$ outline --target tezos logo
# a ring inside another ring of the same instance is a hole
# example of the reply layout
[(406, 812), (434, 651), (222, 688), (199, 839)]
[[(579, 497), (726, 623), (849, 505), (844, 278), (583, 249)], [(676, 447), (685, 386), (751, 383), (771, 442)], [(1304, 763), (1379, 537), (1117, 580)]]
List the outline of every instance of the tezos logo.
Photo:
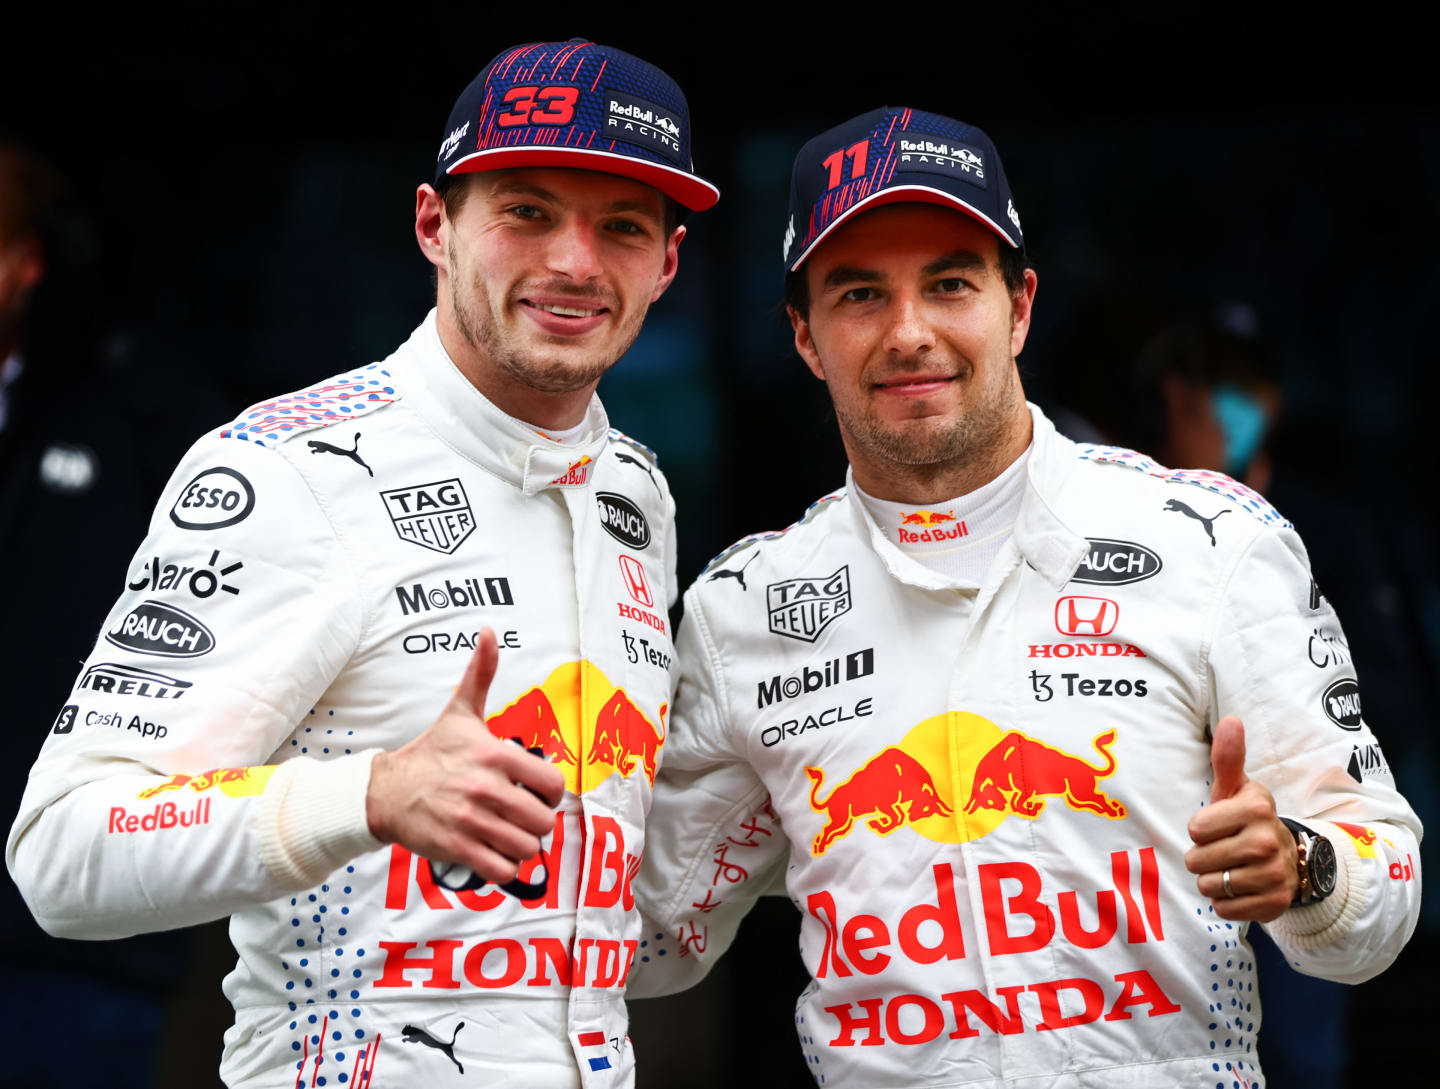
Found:
[(846, 564), (828, 577), (800, 577), (769, 584), (766, 591), (770, 632), (812, 643), (838, 617), (851, 610), (852, 602), (848, 569)]
[(116, 629), (106, 634), (106, 640), (114, 645), (143, 654), (165, 657), (182, 658), (197, 657), (208, 653), (215, 648), (215, 637), (204, 624), (178, 608), (148, 599), (122, 618)]
[(1164, 565), (1156, 552), (1133, 542), (1109, 539), (1089, 538), (1090, 549), (1072, 578), (1073, 582), (1102, 585), (1120, 585), (1133, 583), (1153, 577)]
[(458, 477), (426, 484), (387, 490), (380, 493), (400, 540), (442, 553), (452, 554), (475, 529), (475, 519), (462, 484)]
[(1327, 717), (1338, 726), (1346, 730), (1358, 730), (1362, 723), (1361, 701), (1357, 681), (1351, 677), (1332, 683), (1325, 691), (1322, 697), (1322, 704)]
[(194, 530), (212, 530), (235, 525), (250, 515), (255, 505), (255, 492), (248, 480), (240, 473), (228, 467), (220, 466), (205, 470), (185, 486), (169, 513), (170, 520), (180, 528)]
[(609, 492), (596, 492), (596, 498), (602, 526), (609, 535), (622, 543), (639, 550), (647, 548), (651, 539), (651, 531), (645, 516), (633, 502), (624, 496)]
[(1107, 636), (1113, 632), (1118, 622), (1118, 604), (1111, 599), (1082, 596), (1064, 596), (1057, 601), (1054, 615), (1056, 628), (1062, 635), (1081, 636)]

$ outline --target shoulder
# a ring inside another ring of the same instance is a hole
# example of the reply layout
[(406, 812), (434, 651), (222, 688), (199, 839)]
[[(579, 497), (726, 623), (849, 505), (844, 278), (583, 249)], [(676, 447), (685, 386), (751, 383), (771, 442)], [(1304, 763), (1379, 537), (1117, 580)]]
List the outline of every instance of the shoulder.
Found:
[(297, 435), (365, 417), (401, 400), (401, 391), (384, 363), (372, 364), (340, 374), (304, 389), (260, 402), (250, 407), (218, 431), (216, 438), (237, 440), (263, 448), (275, 448)]
[(725, 578), (725, 569), (759, 560), (763, 568), (771, 568), (786, 555), (805, 545), (813, 536), (827, 534), (837, 523), (838, 512), (849, 500), (847, 489), (841, 488), (814, 501), (796, 521), (781, 530), (755, 532), (740, 539), (721, 551), (707, 563), (696, 580), (695, 586)]
[(649, 476), (662, 496), (673, 506), (668, 481), (660, 467), (658, 455), (653, 449), (636, 439), (614, 428), (608, 430), (606, 453), (622, 466)]

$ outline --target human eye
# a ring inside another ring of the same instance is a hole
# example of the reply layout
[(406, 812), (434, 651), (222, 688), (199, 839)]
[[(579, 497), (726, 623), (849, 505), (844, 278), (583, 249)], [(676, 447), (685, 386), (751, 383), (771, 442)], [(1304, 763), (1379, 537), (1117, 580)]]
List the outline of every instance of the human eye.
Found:
[(544, 214), (540, 209), (535, 206), (526, 204), (518, 204), (512, 206), (507, 210), (509, 214), (518, 218), (528, 220), (538, 220), (543, 218)]
[(969, 282), (959, 277), (948, 277), (937, 281), (936, 289), (939, 293), (948, 295), (961, 293), (970, 286)]
[(862, 286), (846, 290), (841, 297), (843, 302), (860, 303), (869, 302), (879, 296), (873, 287)]
[(632, 220), (621, 219), (613, 221), (608, 225), (610, 230), (616, 233), (633, 236), (644, 236), (647, 232), (642, 225)]

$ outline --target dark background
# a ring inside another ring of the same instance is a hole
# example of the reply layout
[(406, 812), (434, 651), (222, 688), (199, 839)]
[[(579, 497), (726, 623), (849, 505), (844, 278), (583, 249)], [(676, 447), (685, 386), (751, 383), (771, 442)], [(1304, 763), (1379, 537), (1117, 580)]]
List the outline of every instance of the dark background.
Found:
[[(1332, 23), (1307, 14), (1209, 6), (1193, 17), (987, 7), (839, 9), (641, 8), (609, 4), (521, 17), (410, 5), (375, 19), (236, 7), (138, 21), (75, 16), (43, 26), (10, 13), (0, 36), (0, 132), (46, 153), (81, 189), (99, 262), (88, 315), (107, 328), (106, 366), (133, 391), (146, 420), (145, 459), (169, 467), (193, 438), (247, 404), (389, 354), (432, 304), (431, 278), (412, 238), (414, 187), (429, 176), (451, 101), (491, 55), (514, 42), (584, 34), (652, 59), (681, 81), (691, 103), (697, 169), (721, 187), (721, 205), (691, 221), (676, 285), (654, 309), (639, 342), (601, 389), (614, 424), (656, 448), (679, 499), (682, 585), (735, 537), (793, 522), (812, 499), (842, 483), (844, 462), (825, 393), (796, 359), (776, 306), (790, 158), (808, 136), (879, 104), (910, 104), (981, 124), (1000, 147), (1040, 280), (1033, 332), (1021, 362), (1031, 399), (1104, 413), (1149, 333), (1175, 318), (1240, 305), (1271, 344), (1286, 410), (1272, 447), (1302, 535), (1330, 544), (1330, 596), (1339, 603), (1353, 574), (1355, 605), (1341, 607), (1366, 687), (1367, 709), (1402, 785), (1424, 818), (1438, 813), (1432, 728), (1440, 637), (1434, 425), (1440, 159), (1429, 36), (1376, 7)], [(805, 1084), (788, 1012), (803, 982), (792, 907), (766, 903), (705, 989), (637, 1008), (633, 1031), (644, 1084)], [(1422, 966), (1440, 941), (1440, 912), (1430, 908), (1414, 944), (1390, 973), (1354, 992), (1348, 1032), (1365, 1065), (1418, 1070), (1424, 1043), (1411, 1030), (1440, 989)], [(213, 1070), (228, 1012), (217, 984), (231, 957), (213, 926), (187, 965), (164, 1066), (170, 1084), (198, 1084), (195, 1072)], [(14, 759), (27, 762), (39, 739), (17, 735)]]

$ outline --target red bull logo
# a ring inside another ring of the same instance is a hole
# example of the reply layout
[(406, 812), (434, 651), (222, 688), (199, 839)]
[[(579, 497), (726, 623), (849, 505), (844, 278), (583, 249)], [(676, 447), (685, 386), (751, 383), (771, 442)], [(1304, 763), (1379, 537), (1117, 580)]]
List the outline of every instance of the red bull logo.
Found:
[(588, 479), (589, 467), (594, 460), (586, 455), (569, 466), (566, 471), (552, 480), (551, 484), (559, 486), (580, 486), (585, 484)]
[(972, 814), (984, 809), (1007, 811), (1033, 820), (1045, 810), (1046, 802), (1037, 798), (1042, 795), (1059, 795), (1073, 809), (1090, 811), (1111, 819), (1120, 819), (1126, 815), (1126, 808), (1099, 790), (1098, 782), (1114, 773), (1117, 765), (1108, 748), (1115, 742), (1116, 732), (1112, 729), (1097, 736), (1092, 743), (1104, 762), (1099, 768), (1080, 758), (1014, 731), (1007, 734), (1000, 744), (986, 754), (977, 767), (965, 813)]
[(1354, 843), (1361, 858), (1378, 859), (1378, 854), (1375, 846), (1378, 838), (1375, 831), (1360, 825), (1336, 821), (1335, 826), (1344, 832)]
[(935, 815), (948, 815), (953, 811), (940, 797), (928, 771), (914, 757), (893, 746), (874, 757), (838, 786), (822, 801), (818, 796), (824, 779), (824, 771), (813, 766), (805, 769), (812, 782), (810, 797), (811, 808), (827, 816), (826, 826), (814, 839), (811, 853), (817, 857), (821, 856), (834, 840), (848, 834), (857, 819), (873, 813), (866, 822), (878, 835), (888, 835), (906, 823)]
[(640, 769), (653, 786), (666, 733), (664, 723), (669, 704), (660, 704), (657, 727), (623, 689), (614, 685), (588, 660), (563, 664), (542, 682), (496, 713), (487, 716), (487, 727), (496, 737), (519, 740), (526, 748), (539, 748), (565, 773), (568, 790), (584, 794), (613, 773), (627, 778)]
[(278, 765), (267, 765), (250, 767), (213, 769), (196, 775), (176, 774), (160, 784), (142, 791), (136, 796), (142, 800), (150, 799), (164, 792), (188, 788), (200, 794), (217, 787), (226, 795), (232, 797), (258, 796), (263, 793), (269, 778), (277, 769)]
[(946, 512), (937, 512), (925, 510), (921, 510), (911, 513), (902, 512), (901, 525), (907, 525), (932, 526), (947, 522), (953, 522), (957, 520), (953, 510)]
[(1092, 743), (1101, 760), (1097, 764), (1018, 731), (1004, 732), (987, 718), (967, 712), (953, 712), (929, 718), (911, 729), (899, 743), (878, 753), (822, 798), (825, 773), (820, 767), (807, 767), (811, 808), (826, 819), (811, 843), (812, 856), (820, 857), (861, 822), (882, 837), (905, 827), (935, 842), (960, 843), (986, 836), (1011, 815), (1033, 820), (1044, 812), (1050, 797), (1062, 798), (1070, 809), (1114, 820), (1125, 819), (1128, 808), (1100, 788), (1100, 782), (1114, 774), (1118, 764), (1110, 751), (1117, 738), (1114, 729), (1099, 734)]

